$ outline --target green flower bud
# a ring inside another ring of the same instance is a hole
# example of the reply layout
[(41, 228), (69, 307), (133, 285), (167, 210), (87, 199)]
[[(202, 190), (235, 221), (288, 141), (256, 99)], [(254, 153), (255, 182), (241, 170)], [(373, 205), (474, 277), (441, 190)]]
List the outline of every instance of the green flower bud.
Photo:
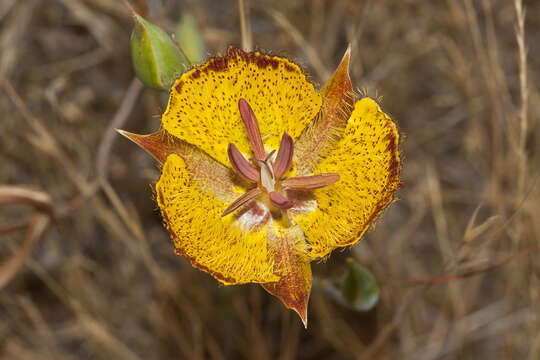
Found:
[(186, 55), (193, 64), (199, 64), (204, 62), (207, 57), (207, 49), (204, 40), (201, 35), (196, 23), (193, 17), (189, 15), (184, 15), (182, 17), (177, 25), (175, 34), (178, 42), (182, 47)]
[(138, 14), (134, 14), (135, 26), (131, 39), (131, 49), (133, 66), (138, 77), (144, 84), (150, 87), (161, 90), (169, 90), (176, 78), (188, 68), (188, 62), (175, 44), (167, 34), (159, 27), (147, 21)]

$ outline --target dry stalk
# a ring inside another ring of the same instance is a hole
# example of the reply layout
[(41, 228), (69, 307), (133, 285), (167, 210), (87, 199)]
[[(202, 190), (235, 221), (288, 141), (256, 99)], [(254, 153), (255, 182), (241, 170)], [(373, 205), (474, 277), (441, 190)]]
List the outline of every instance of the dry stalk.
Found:
[(239, 15), (240, 19), (242, 45), (242, 49), (247, 52), (252, 51), (253, 46), (252, 43), (252, 35), (251, 26), (245, 4), (243, 0), (238, 0)]
[(330, 73), (317, 52), (312, 45), (310, 45), (300, 31), (279, 11), (271, 9), (266, 9), (267, 12), (278, 26), (291, 37), (298, 47), (304, 50), (310, 62), (313, 66), (319, 78), (324, 80), (329, 79)]
[(517, 17), (516, 36), (519, 53), (519, 69), (520, 91), (521, 102), (519, 134), (518, 153), (519, 160), (518, 165), (518, 192), (519, 196), (522, 196), (525, 189), (525, 185), (527, 169), (526, 141), (528, 126), (528, 98), (529, 96), (527, 78), (527, 51), (525, 41), (525, 11), (523, 7), (522, 0), (515, 0), (514, 3)]
[(24, 204), (33, 206), (35, 210), (30, 219), (16, 224), (19, 226), (4, 227), (2, 232), (13, 231), (21, 229), (23, 225), (28, 226), (27, 234), (22, 246), (14, 255), (0, 266), (0, 289), (4, 287), (24, 264), (28, 255), (35, 244), (43, 235), (52, 221), (54, 213), (53, 205), (49, 195), (42, 191), (32, 188), (20, 186), (0, 186), (0, 204)]

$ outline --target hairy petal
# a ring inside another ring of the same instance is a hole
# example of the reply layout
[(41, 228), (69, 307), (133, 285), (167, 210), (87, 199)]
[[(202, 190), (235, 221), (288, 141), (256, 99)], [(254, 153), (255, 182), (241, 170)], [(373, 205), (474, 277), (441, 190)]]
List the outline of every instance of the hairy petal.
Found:
[(319, 161), (334, 147), (341, 137), (352, 112), (354, 101), (354, 95), (349, 75), (349, 70), (350, 46), (346, 52), (341, 62), (333, 75), (326, 83), (321, 90), (323, 101), (321, 112), (308, 126), (297, 141), (293, 161), (296, 167), (296, 175), (302, 176), (312, 174)]
[(181, 157), (184, 161), (186, 165), (186, 169), (190, 172), (192, 179), (203, 185), (217, 197), (223, 201), (229, 202), (235, 199), (238, 195), (234, 190), (235, 186), (234, 181), (236, 176), (231, 169), (223, 165), (195, 147), (169, 134), (164, 130), (160, 130), (154, 133), (146, 135), (139, 135), (122, 130), (118, 130), (119, 133), (135, 143), (155, 158), (159, 163), (163, 165), (170, 154), (175, 154)]
[(269, 245), (274, 255), (274, 265), (275, 273), (280, 276), (280, 280), (276, 282), (262, 284), (266, 291), (280, 299), (285, 306), (297, 312), (305, 326), (307, 327), (307, 309), (312, 283), (310, 260), (307, 255), (307, 247), (303, 233), (298, 227), (290, 224), (285, 226), (282, 224), (274, 222), (270, 227), (268, 236), (269, 240)]
[(187, 257), (194, 266), (210, 274), (223, 283), (228, 285), (252, 282), (259, 283), (276, 281), (280, 278), (273, 273), (274, 267), (274, 260), (267, 246), (267, 226), (261, 226), (245, 232), (238, 224), (237, 219), (234, 215), (224, 217), (220, 217), (227, 205), (193, 180), (182, 158), (175, 154), (170, 154), (165, 163), (162, 174), (156, 186), (157, 200), (165, 224), (174, 243), (176, 253)]
[(162, 118), (163, 127), (171, 134), (198, 147), (223, 164), (229, 166), (227, 155), (227, 143), (235, 143), (243, 154), (252, 154), (251, 145), (238, 106), (240, 98), (245, 99), (252, 109), (258, 121), (261, 134), (268, 149), (277, 149), (281, 135), (285, 131), (296, 140), (304, 128), (319, 112), (322, 101), (321, 97), (297, 65), (284, 58), (268, 56), (258, 52), (246, 53), (231, 46), (225, 56), (212, 58), (204, 64), (185, 73), (176, 81), (171, 90), (168, 107)]
[(319, 164), (315, 171), (338, 173), (341, 180), (332, 185), (312, 191), (317, 203), (317, 210), (305, 213), (289, 210), (289, 214), (305, 233), (312, 247), (310, 255), (314, 258), (323, 257), (330, 253), (334, 248), (351, 245), (357, 242), (386, 206), (391, 202), (395, 190), (399, 188), (400, 160), (398, 146), (398, 132), (393, 122), (371, 98), (365, 98), (357, 102), (342, 139), (337, 145)]

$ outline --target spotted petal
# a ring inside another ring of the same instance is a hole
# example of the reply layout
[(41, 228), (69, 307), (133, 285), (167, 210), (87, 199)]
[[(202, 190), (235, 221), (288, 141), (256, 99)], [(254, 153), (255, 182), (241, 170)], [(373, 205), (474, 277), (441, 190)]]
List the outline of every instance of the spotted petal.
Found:
[(240, 98), (244, 98), (251, 107), (259, 123), (261, 133), (267, 150), (278, 148), (282, 134), (286, 131), (295, 141), (306, 126), (320, 111), (322, 98), (297, 65), (283, 58), (264, 55), (258, 52), (246, 53), (231, 46), (225, 56), (212, 58), (204, 64), (185, 73), (175, 82), (171, 90), (168, 107), (162, 118), (163, 128), (171, 134), (198, 147), (223, 164), (229, 166), (227, 155), (227, 147), (230, 142), (236, 144), (241, 152), (251, 158), (252, 151), (240, 113), (238, 105)]
[(279, 276), (273, 274), (274, 266), (273, 257), (267, 246), (267, 226), (254, 227), (250, 229), (242, 229), (242, 215), (222, 217), (222, 213), (227, 208), (228, 202), (223, 201), (202, 184), (195, 180), (188, 169), (184, 160), (176, 154), (170, 154), (164, 165), (161, 176), (156, 186), (157, 200), (165, 223), (173, 240), (177, 254), (186, 256), (194, 266), (209, 273), (224, 284), (236, 284), (252, 282), (259, 283), (265, 283), (279, 280)]
[(330, 186), (312, 191), (318, 208), (310, 212), (303, 212), (293, 207), (288, 213), (301, 228), (310, 242), (312, 249), (310, 256), (317, 258), (327, 256), (334, 248), (351, 245), (358, 241), (371, 224), (392, 200), (394, 192), (399, 186), (400, 161), (398, 147), (398, 134), (395, 124), (371, 98), (364, 98), (356, 103), (342, 138), (315, 169), (314, 173), (336, 173), (340, 175), (340, 180)]

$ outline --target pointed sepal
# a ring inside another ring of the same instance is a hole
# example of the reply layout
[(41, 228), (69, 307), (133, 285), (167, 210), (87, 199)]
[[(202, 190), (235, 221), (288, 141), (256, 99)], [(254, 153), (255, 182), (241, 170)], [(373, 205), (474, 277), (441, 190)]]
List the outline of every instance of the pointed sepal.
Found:
[(343, 127), (351, 114), (354, 103), (354, 95), (352, 89), (352, 85), (349, 73), (349, 66), (351, 50), (351, 46), (349, 45), (339, 65), (334, 73), (321, 89), (321, 93), (326, 101), (326, 106), (335, 109), (345, 106), (349, 109), (349, 115), (344, 118), (338, 114), (331, 114), (336, 117), (335, 121), (339, 123), (344, 121)]
[(306, 254), (308, 246), (301, 230), (296, 226), (292, 226), (287, 228), (275, 226), (269, 233), (270, 248), (274, 255), (274, 273), (280, 276), (280, 280), (276, 282), (261, 284), (266, 291), (280, 299), (286, 307), (295, 311), (300, 317), (305, 327), (307, 328), (307, 311), (312, 283), (312, 277), (310, 265), (310, 261)]
[(120, 134), (132, 141), (151, 155), (162, 164), (166, 161), (167, 156), (172, 153), (185, 154), (191, 146), (169, 134), (164, 130), (160, 130), (151, 134), (145, 135), (140, 135), (117, 129)]
[(354, 95), (349, 74), (349, 64), (351, 49), (350, 44), (339, 65), (334, 73), (321, 89), (321, 94), (323, 97), (323, 103), (320, 114), (310, 123), (295, 145), (294, 162), (297, 166), (296, 176), (299, 176), (311, 174), (319, 160), (324, 157), (331, 150), (341, 137), (353, 110), (354, 104)]

